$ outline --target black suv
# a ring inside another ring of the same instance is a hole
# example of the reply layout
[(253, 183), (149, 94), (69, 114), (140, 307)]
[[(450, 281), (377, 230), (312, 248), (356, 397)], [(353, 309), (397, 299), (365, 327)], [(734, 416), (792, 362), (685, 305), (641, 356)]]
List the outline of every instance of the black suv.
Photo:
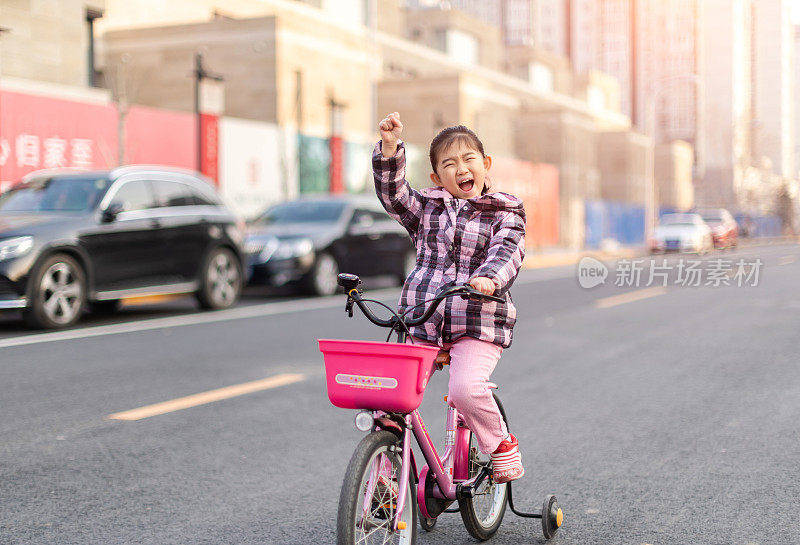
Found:
[(31, 174), (0, 196), (0, 309), (22, 308), (25, 320), (31, 326), (45, 328), (64, 327), (76, 323), (85, 308), (98, 312), (113, 311), (122, 298), (166, 294), (194, 293), (202, 308), (218, 309), (230, 307), (238, 300), (243, 282), (242, 232), (233, 215), (222, 203), (210, 184), (193, 172), (163, 167), (128, 166), (109, 171), (42, 171)]

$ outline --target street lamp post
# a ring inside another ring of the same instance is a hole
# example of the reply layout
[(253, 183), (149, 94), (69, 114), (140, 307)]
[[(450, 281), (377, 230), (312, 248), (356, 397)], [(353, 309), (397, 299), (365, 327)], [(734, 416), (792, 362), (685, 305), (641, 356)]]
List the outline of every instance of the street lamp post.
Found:
[[(657, 210), (655, 166), (655, 153), (657, 132), (656, 127), (656, 106), (664, 92), (668, 91), (672, 85), (681, 81), (690, 81), (695, 84), (698, 97), (702, 91), (701, 86), (701, 79), (695, 74), (685, 74), (676, 76), (667, 77), (657, 81), (654, 87), (654, 91), (648, 99), (646, 106), (648, 136), (650, 140), (647, 156), (646, 172), (648, 178), (645, 185), (645, 244), (649, 245), (652, 238)], [(697, 144), (697, 138), (694, 143)]]
[(201, 173), (203, 152), (202, 143), (202, 120), (200, 98), (201, 100), (201, 85), (203, 79), (210, 79), (219, 82), (225, 81), (222, 76), (208, 72), (203, 65), (203, 54), (199, 52), (195, 54), (195, 67), (193, 74), (195, 79), (194, 98), (194, 112), (196, 117), (197, 135), (197, 153), (196, 162), (197, 171)]
[[(0, 26), (0, 45), (2, 41), (3, 34), (10, 31), (10, 28)], [(2, 106), (1, 99), (2, 89), (0, 86), (0, 121), (2, 120)], [(2, 51), (0, 48), (0, 77), (2, 73)], [(0, 194), (2, 191), (2, 178), (0, 175)], [(2, 136), (2, 123), (0, 122), (0, 137)], [(4, 153), (3, 152), (2, 148), (0, 148), (0, 154)]]
[(118, 137), (118, 166), (124, 165), (126, 161), (125, 152), (127, 142), (125, 130), (130, 106), (129, 103), (127, 90), (128, 78), (127, 68), (131, 60), (131, 54), (126, 52), (121, 55), (120, 60), (117, 66), (117, 73), (118, 121), (117, 125)]

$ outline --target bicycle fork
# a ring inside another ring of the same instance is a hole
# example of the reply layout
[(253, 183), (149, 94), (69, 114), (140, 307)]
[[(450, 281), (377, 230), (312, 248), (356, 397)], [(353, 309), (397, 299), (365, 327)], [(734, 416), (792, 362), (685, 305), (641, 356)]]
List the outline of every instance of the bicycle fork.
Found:
[(393, 529), (396, 531), (405, 529), (405, 523), (401, 521), (402, 514), (407, 500), (407, 493), (409, 486), (410, 471), (411, 463), (411, 447), (412, 425), (411, 415), (405, 415), (405, 427), (403, 431), (401, 472), (400, 477), (396, 511), (395, 512), (395, 519), (393, 523)]

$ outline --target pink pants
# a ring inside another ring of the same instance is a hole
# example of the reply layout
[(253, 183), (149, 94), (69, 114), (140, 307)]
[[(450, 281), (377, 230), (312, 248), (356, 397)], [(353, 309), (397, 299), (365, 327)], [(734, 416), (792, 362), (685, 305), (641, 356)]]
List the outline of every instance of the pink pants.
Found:
[[(486, 455), (494, 452), (502, 440), (507, 437), (508, 431), (490, 390), (487, 385), (490, 376), (500, 358), (503, 349), (499, 345), (469, 337), (462, 337), (451, 343), (445, 343), (445, 349), (449, 348), (451, 361), (449, 366), (448, 403), (456, 408), (463, 417), (470, 429), (474, 433), (481, 451)], [(431, 346), (437, 345), (415, 338), (415, 343)]]

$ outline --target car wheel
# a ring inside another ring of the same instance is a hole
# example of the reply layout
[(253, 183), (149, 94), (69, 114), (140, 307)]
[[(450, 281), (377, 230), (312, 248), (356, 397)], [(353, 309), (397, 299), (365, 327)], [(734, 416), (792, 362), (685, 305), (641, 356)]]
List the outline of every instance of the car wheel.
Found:
[(309, 292), (315, 295), (326, 296), (336, 293), (337, 287), (337, 277), (339, 272), (339, 268), (337, 263), (333, 256), (328, 253), (320, 253), (316, 258), (315, 262), (306, 280), (306, 287)]
[(410, 251), (406, 253), (404, 258), (402, 271), (398, 274), (397, 279), (400, 286), (404, 285), (406, 280), (415, 268), (416, 266), (416, 251)]
[(29, 307), (22, 313), (27, 325), (38, 328), (59, 328), (71, 326), (80, 319), (86, 300), (86, 276), (80, 264), (73, 258), (65, 254), (56, 254), (49, 257), (38, 266), (32, 277), (29, 292)]
[(219, 247), (212, 250), (208, 255), (204, 263), (200, 276), (201, 284), (200, 288), (196, 293), (196, 297), (201, 307), (205, 309), (222, 309), (231, 307), (237, 302), (241, 293), (243, 280), (241, 262), (229, 248)]

